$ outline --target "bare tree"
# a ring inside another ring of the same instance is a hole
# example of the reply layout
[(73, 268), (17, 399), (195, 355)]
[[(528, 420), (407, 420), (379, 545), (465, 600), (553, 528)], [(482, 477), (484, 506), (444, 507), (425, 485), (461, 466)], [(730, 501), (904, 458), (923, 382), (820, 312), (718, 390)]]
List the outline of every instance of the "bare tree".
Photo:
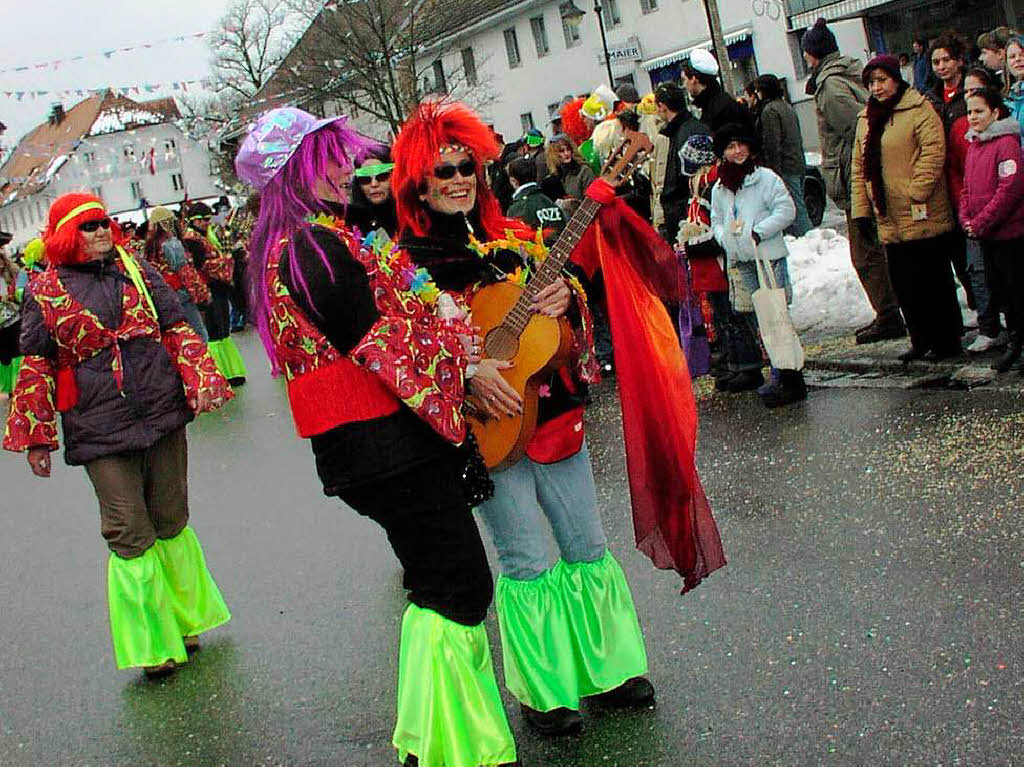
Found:
[(240, 103), (256, 94), (283, 60), (289, 42), (288, 17), (286, 11), (274, 0), (232, 0), (216, 31), (210, 39), (210, 45), (213, 55), (213, 68), (217, 78), (218, 91), (232, 97)]
[(337, 101), (350, 114), (364, 113), (396, 133), (416, 104), (427, 94), (442, 92), (472, 101), (475, 94), (482, 101), (488, 85), (478, 75), (484, 62), (448, 64), (447, 71), (437, 50), (431, 50), (436, 34), (436, 18), (433, 0), (354, 0), (324, 3), (319, 0), (288, 0), (293, 11), (306, 20), (308, 27), (274, 76), (276, 92), (288, 94), (291, 102), (321, 104)]

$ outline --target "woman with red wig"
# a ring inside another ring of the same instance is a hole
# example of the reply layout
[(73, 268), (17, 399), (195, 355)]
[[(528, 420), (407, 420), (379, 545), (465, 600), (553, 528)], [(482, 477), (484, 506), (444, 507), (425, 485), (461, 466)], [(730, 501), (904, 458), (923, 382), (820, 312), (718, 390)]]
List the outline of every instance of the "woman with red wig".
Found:
[(299, 109), (279, 108), (262, 115), (246, 138), (236, 159), (238, 175), (260, 192), (260, 210), (250, 242), (251, 307), (274, 371), (283, 372), (298, 436), (309, 439), (324, 491), (382, 526), (405, 571), (403, 582), (411, 602), (402, 620), (394, 745), (403, 764), (424, 767), (472, 767), (515, 762), (516, 754), (493, 672), (484, 619), (494, 588), (472, 508), (492, 491), (483, 462), (468, 436), (462, 410), (467, 366), (476, 359), (465, 351), (472, 331), (439, 317), (440, 296), (434, 282), (388, 242), (359, 243), (344, 218), (354, 166), (379, 151), (339, 117), (319, 120)]
[(186, 425), (199, 413), (214, 410), (232, 396), (203, 342), (187, 323), (176, 295), (148, 263), (134, 259), (120, 244), (121, 235), (97, 197), (68, 193), (51, 204), (44, 239), (48, 269), (33, 276), (25, 293), (20, 345), (25, 357), (12, 398), (3, 444), (7, 450), (28, 452), (28, 461), (35, 476), (50, 477), (52, 452), (58, 448), (56, 413), (61, 412), (67, 464), (84, 466), (99, 501), (102, 534), (111, 550), (108, 568), (108, 597), (114, 653), (118, 668), (143, 667), (150, 676), (168, 674), (198, 647), (198, 635), (226, 622), (231, 617), (206, 565), (199, 542), (188, 525)]

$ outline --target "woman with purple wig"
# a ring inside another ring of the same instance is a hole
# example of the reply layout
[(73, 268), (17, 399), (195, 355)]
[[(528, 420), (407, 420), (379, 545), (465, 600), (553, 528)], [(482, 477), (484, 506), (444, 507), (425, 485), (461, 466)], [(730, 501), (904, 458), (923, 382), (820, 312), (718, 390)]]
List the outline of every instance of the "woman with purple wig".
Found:
[(410, 601), (402, 623), (399, 665), (397, 720), (393, 742), (404, 765), (471, 767), (511, 763), (517, 757), (496, 684), (483, 620), (493, 594), (492, 578), (471, 509), (494, 490), (461, 415), (467, 366), (480, 358), (470, 329), (452, 319), (441, 319), (434, 307), (446, 305), (433, 282), (387, 241), (359, 243), (343, 219), (353, 167), (377, 150), (339, 118), (319, 120), (301, 110), (281, 107), (263, 115), (246, 138), (236, 160), (238, 175), (262, 194), (250, 245), (251, 307), (274, 370), (285, 374), (291, 408), (299, 437), (309, 438), (324, 491), (382, 526), (405, 571), (404, 582)]

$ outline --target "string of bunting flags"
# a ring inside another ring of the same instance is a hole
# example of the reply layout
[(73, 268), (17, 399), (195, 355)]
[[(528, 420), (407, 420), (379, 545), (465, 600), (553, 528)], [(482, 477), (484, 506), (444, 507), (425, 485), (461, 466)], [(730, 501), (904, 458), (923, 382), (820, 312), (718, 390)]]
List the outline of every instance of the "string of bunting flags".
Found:
[(57, 97), (62, 99), (74, 96), (84, 97), (104, 94), (108, 89), (116, 96), (124, 96), (149, 94), (168, 89), (175, 91), (187, 92), (190, 87), (210, 88), (216, 84), (215, 78), (202, 78), (195, 80), (174, 81), (169, 83), (150, 83), (120, 87), (77, 89), (57, 89), (53, 90), (39, 89), (13, 90), (0, 90), (0, 95), (21, 101), (26, 98), (35, 99), (43, 97)]
[(89, 54), (84, 54), (64, 59), (59, 59), (27, 65), (11, 66), (4, 68), (0, 68), (0, 75), (6, 74), (48, 70), (53, 71), (57, 70), (61, 67), (88, 59), (102, 57), (109, 60), (115, 55), (153, 48), (162, 45), (174, 43), (181, 43), (195, 39), (202, 39), (214, 33), (210, 32), (199, 32), (190, 34), (175, 36), (140, 44), (104, 50)]

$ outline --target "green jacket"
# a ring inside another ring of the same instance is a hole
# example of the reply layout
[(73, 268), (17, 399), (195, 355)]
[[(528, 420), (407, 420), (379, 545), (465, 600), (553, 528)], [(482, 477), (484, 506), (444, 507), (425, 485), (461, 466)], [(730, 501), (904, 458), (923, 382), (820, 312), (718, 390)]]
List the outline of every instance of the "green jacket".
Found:
[(828, 194), (839, 207), (849, 211), (850, 197), (851, 162), (858, 116), (866, 104), (868, 94), (861, 81), (862, 64), (859, 60), (835, 53), (823, 58), (812, 74), (809, 89), (815, 100), (822, 157), (822, 173)]
[(526, 184), (518, 189), (513, 196), (513, 201), (507, 212), (508, 216), (522, 220), (533, 228), (553, 229), (552, 239), (564, 228), (566, 221), (560, 208), (548, 197), (541, 190), (536, 184)]

